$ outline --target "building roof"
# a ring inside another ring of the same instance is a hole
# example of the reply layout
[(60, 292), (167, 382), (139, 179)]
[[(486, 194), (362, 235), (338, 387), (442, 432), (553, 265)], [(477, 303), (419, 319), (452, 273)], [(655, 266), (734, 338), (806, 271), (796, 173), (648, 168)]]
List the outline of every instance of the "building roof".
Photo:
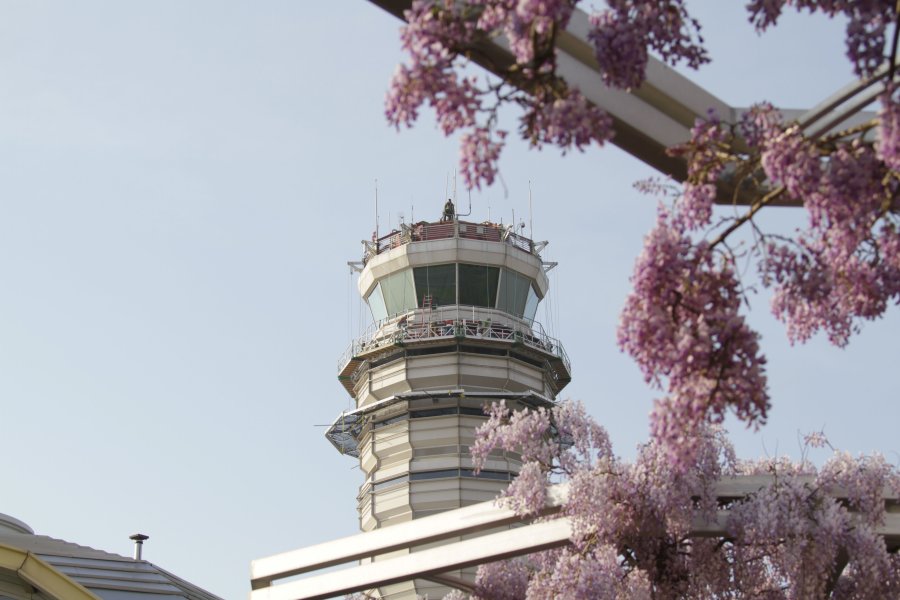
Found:
[(0, 545), (20, 550), (38, 558), (59, 574), (83, 587), (102, 600), (223, 600), (218, 597), (145, 560), (139, 560), (43, 535), (36, 535), (27, 525), (0, 513)]

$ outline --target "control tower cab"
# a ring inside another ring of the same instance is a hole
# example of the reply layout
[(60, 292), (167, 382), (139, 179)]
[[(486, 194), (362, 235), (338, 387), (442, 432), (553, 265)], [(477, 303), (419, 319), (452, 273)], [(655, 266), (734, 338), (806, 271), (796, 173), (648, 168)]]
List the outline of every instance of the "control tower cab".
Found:
[[(355, 409), (340, 414), (325, 435), (340, 452), (358, 458), (365, 478), (358, 495), (360, 528), (366, 531), (495, 498), (518, 472), (521, 464), (517, 454), (497, 451), (476, 476), (469, 452), (476, 428), (487, 420), (483, 408), (503, 399), (511, 410), (552, 405), (558, 393), (571, 379), (570, 363), (560, 343), (547, 335), (535, 320), (536, 309), (549, 290), (546, 272), (556, 264), (543, 262), (539, 254), (547, 242), (536, 243), (499, 224), (462, 222), (446, 210), (441, 221), (410, 224), (366, 244), (358, 282), (359, 292), (370, 308), (374, 322), (363, 336), (353, 341), (338, 365), (338, 379), (355, 402)], [(391, 598), (414, 598), (416, 594), (439, 598), (450, 589), (439, 585), (471, 580), (474, 570), (384, 587), (378, 593)]]

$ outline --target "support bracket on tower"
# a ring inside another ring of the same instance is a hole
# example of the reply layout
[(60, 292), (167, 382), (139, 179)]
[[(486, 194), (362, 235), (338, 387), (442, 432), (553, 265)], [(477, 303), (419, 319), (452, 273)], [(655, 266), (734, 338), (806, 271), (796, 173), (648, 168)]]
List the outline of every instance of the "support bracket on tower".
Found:
[(550, 271), (557, 266), (558, 266), (558, 262), (543, 262), (543, 269), (545, 273), (549, 272)]

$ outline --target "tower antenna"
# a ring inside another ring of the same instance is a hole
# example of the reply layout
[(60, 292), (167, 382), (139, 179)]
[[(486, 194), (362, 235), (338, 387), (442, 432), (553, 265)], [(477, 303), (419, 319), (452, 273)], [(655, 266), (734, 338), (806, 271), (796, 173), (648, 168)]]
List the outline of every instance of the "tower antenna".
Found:
[(454, 180), (453, 195), (453, 199), (458, 201), (457, 190), (457, 179), (458, 179), (456, 170), (454, 170)]
[[(379, 223), (378, 200), (378, 183), (376, 177), (375, 182), (375, 241), (376, 245), (379, 238), (378, 231), (379, 233)], [(377, 253), (377, 247), (376, 250)]]
[[(456, 215), (458, 216), (456, 217), (463, 216), (470, 216), (472, 212), (471, 193), (471, 189), (470, 187), (467, 191), (468, 195), (468, 212), (464, 214), (457, 211)], [(454, 189), (454, 197), (456, 191)]]
[(529, 238), (534, 241), (533, 230), (533, 222), (532, 199), (532, 192), (531, 179), (528, 183), (529, 189)]

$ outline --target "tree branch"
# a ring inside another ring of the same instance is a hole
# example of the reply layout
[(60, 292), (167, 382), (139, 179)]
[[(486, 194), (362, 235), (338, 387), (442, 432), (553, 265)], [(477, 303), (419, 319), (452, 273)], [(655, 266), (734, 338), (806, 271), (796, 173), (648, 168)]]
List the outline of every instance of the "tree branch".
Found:
[(710, 245), (710, 250), (721, 243), (732, 233), (753, 217), (760, 209), (769, 204), (780, 196), (785, 190), (784, 186), (780, 186), (773, 190), (752, 205), (751, 209), (743, 216), (738, 219), (729, 227), (718, 236)]

